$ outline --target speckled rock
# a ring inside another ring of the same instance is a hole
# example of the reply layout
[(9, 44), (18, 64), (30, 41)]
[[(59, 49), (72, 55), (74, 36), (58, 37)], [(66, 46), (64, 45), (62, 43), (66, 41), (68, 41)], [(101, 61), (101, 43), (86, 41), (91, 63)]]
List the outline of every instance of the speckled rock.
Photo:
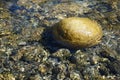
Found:
[(13, 74), (7, 73), (3, 74), (0, 74), (0, 80), (15, 80), (15, 76), (14, 78)]
[(51, 55), (53, 56), (51, 57), (54, 57), (60, 59), (61, 61), (65, 60), (71, 55), (69, 50), (67, 49), (61, 49), (59, 50)]
[(28, 79), (33, 80), (41, 80), (42, 79), (40, 75), (38, 74), (33, 76), (32, 76)]
[(0, 8), (0, 17), (1, 19), (10, 18), (10, 14), (9, 11), (2, 8)]
[(69, 17), (71, 18), (66, 18), (55, 24), (53, 28), (53, 33), (54, 37), (57, 41), (59, 43), (65, 46), (72, 48), (87, 47), (89, 47), (95, 45), (99, 43), (102, 36), (102, 30), (100, 26), (97, 22), (94, 21), (89, 19), (90, 18), (85, 18), (73, 17)]

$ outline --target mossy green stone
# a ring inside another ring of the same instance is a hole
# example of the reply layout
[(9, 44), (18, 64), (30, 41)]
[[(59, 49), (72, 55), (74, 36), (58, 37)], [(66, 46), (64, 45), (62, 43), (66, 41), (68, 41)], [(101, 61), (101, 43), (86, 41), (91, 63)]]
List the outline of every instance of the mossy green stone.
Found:
[(62, 45), (70, 48), (80, 48), (89, 47), (93, 46), (97, 44), (101, 41), (101, 39), (103, 32), (102, 34), (102, 29), (100, 25), (95, 21), (88, 18), (87, 18), (71, 17), (70, 18), (66, 18), (57, 23), (53, 26), (53, 36), (56, 41)]

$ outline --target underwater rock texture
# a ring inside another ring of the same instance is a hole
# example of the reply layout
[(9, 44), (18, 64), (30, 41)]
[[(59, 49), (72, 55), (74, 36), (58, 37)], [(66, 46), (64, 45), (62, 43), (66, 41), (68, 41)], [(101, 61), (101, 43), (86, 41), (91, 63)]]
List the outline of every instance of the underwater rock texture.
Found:
[[(120, 63), (120, 13), (120, 1), (118, 0), (1, 0), (0, 3), (0, 79), (5, 80), (61, 80), (120, 80), (120, 67), (119, 69)], [(67, 18), (69, 17), (87, 17), (98, 22), (101, 26), (103, 30), (103, 35), (101, 43), (98, 45), (88, 48), (80, 48), (76, 50), (72, 49), (66, 48), (56, 43), (54, 39), (52, 39), (52, 33), (50, 29), (54, 24), (59, 22), (62, 19)]]

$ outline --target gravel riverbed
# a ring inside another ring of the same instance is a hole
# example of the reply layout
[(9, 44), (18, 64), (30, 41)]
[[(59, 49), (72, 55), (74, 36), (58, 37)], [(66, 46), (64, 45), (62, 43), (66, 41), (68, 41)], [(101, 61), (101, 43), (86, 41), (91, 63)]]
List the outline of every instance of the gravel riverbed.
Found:
[[(0, 0), (0, 80), (120, 80), (120, 0)], [(51, 27), (62, 19), (69, 17), (87, 17), (96, 21), (102, 26), (103, 32), (102, 42), (95, 46), (87, 48), (71, 49), (62, 46), (56, 43), (51, 32)]]

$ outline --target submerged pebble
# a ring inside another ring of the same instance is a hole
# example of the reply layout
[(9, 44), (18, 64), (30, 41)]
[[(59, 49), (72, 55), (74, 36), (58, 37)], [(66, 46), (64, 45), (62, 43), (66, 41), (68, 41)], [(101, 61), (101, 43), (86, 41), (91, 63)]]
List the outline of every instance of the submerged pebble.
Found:
[(90, 47), (95, 45), (99, 43), (102, 36), (102, 30), (100, 25), (96, 22), (95, 21), (88, 18), (87, 18), (71, 17), (70, 18), (66, 18), (55, 24), (53, 28), (53, 33), (54, 37), (57, 41), (59, 43), (63, 45), (64, 46), (72, 48), (86, 47)]

